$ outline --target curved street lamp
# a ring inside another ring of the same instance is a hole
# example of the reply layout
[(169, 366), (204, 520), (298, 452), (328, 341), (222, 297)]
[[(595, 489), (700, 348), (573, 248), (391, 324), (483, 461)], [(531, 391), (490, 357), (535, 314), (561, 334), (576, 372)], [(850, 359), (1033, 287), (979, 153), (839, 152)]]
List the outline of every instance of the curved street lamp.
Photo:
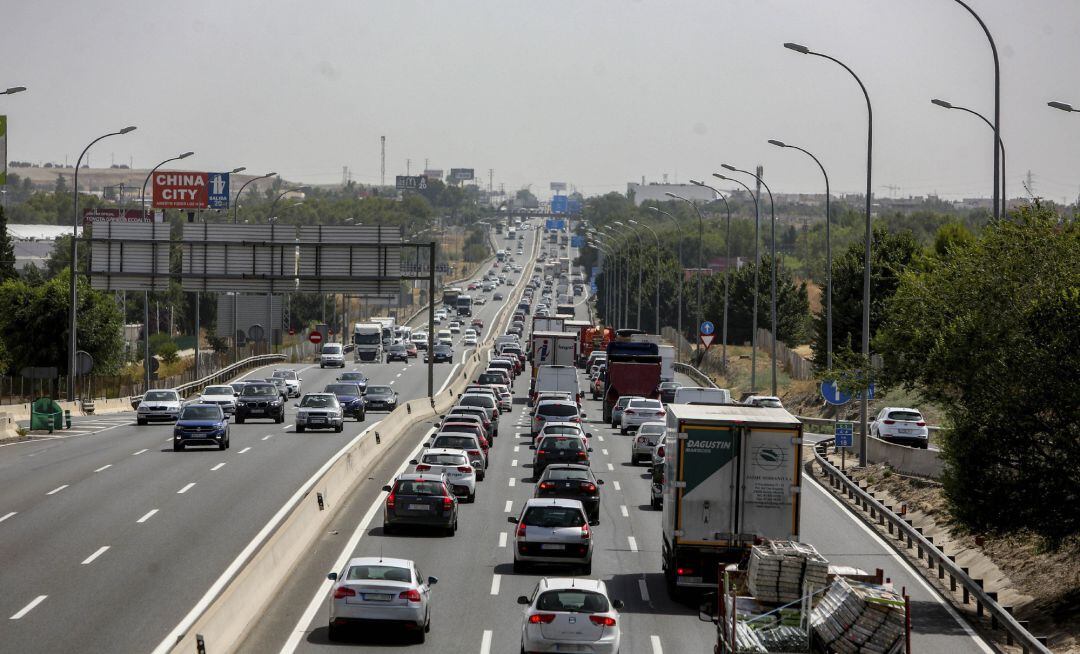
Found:
[(730, 178), (718, 173), (712, 173), (716, 178), (738, 184), (743, 187), (754, 202), (755, 216), (754, 245), (754, 271), (751, 346), (751, 393), (756, 392), (756, 363), (759, 295), (760, 261), (759, 247), (760, 243), (760, 220), (759, 199), (750, 187), (738, 179)]
[(655, 333), (660, 335), (660, 283), (661, 279), (660, 268), (660, 244), (658, 236), (655, 231), (651, 227), (629, 218), (628, 222), (632, 225), (641, 227), (649, 231), (653, 236), (656, 243), (656, 266), (655, 273), (656, 277), (655, 320)]
[[(872, 228), (871, 217), (873, 121), (871, 102), (866, 87), (852, 69), (842, 62), (828, 55), (812, 51), (805, 46), (786, 42), (783, 47), (799, 53), (812, 55), (832, 61), (848, 72), (857, 83), (864, 96), (868, 114), (867, 133), (867, 160), (865, 212), (864, 263), (862, 333), (862, 353), (865, 365), (869, 366), (870, 303)], [(864, 392), (861, 394), (860, 411), (860, 440), (859, 465), (865, 467), (868, 429), (868, 393)], [(998, 151), (995, 146), (994, 185), (995, 207), (995, 219), (1000, 214), (997, 201), (999, 168), (997, 159)], [(999, 111), (995, 109), (995, 144), (999, 135)], [(971, 12), (978, 19), (977, 15), (961, 0), (955, 0)], [(997, 59), (996, 48), (994, 48), (995, 66)], [(995, 81), (995, 96), (999, 95)], [(999, 100), (996, 96), (995, 105), (999, 107)]]
[[(997, 141), (997, 146), (1000, 150), (1000, 165), (1001, 175), (1000, 184), (1001, 202), (1003, 206), (1003, 213), (1007, 213), (1006, 172), (1006, 159), (1003, 141), (999, 138)], [(995, 125), (988, 119), (980, 113), (974, 110), (954, 104), (944, 100), (933, 98), (930, 103), (945, 109), (954, 109), (966, 112), (980, 119), (993, 130)]]
[(731, 222), (731, 211), (725, 195), (717, 189), (700, 181), (691, 179), (690, 183), (712, 190), (724, 203), (727, 216), (726, 224), (725, 249), (724, 296), (724, 301), (722, 335), (722, 365), (726, 375), (728, 366), (727, 350), (728, 334), (729, 295), (730, 275), (726, 267), (730, 265), (731, 255), (730, 251), (731, 243), (730, 234)]
[(680, 336), (677, 345), (679, 348), (679, 359), (681, 360), (683, 354), (681, 346), (685, 338), (682, 321), (683, 291), (683, 284), (685, 276), (683, 267), (682, 244), (681, 234), (678, 233), (680, 225), (676, 216), (671, 213), (662, 210), (654, 206), (649, 206), (649, 209), (658, 214), (666, 217), (670, 219), (675, 223), (678, 246), (678, 257), (677, 266), (678, 270), (677, 289), (677, 329)]
[(674, 199), (681, 200), (691, 205), (698, 216), (699, 228), (698, 261), (697, 282), (697, 321), (699, 328), (703, 321), (702, 294), (702, 276), (704, 268), (703, 257), (703, 216), (695, 203), (686, 198), (670, 192), (665, 192), (666, 195)]
[(271, 217), (278, 202), (286, 195), (290, 193), (310, 190), (308, 186), (300, 186), (287, 189), (280, 192), (272, 203), (269, 211), (267, 215), (268, 223), (270, 217)]
[(12, 95), (17, 93), (22, 92), (27, 90), (27, 88), (22, 86), (18, 86), (14, 87), (10, 87), (0, 93), (0, 95)]
[[(77, 249), (79, 218), (78, 213), (78, 198), (79, 194), (78, 175), (82, 159), (93, 145), (109, 136), (123, 135), (135, 130), (136, 126), (128, 126), (117, 131), (108, 133), (98, 137), (89, 143), (80, 154), (74, 172), (73, 203), (74, 207), (73, 216), (73, 232), (70, 249), (71, 263), (69, 326), (69, 340), (67, 393), (68, 401), (75, 401), (76, 356), (77, 348), (77, 313), (78, 309), (77, 278), (78, 271), (77, 260)], [(25, 87), (10, 87), (4, 94), (12, 94), (25, 90)]]
[(278, 173), (272, 172), (261, 176), (254, 177), (243, 184), (238, 191), (233, 203), (234, 211), (233, 223), (237, 224), (237, 215), (239, 203), (243, 190), (249, 185), (254, 182), (274, 176)]
[(1071, 105), (1066, 103), (1055, 101), (1051, 101), (1046, 104), (1050, 107), (1067, 112), (1080, 112), (1080, 109), (1076, 109)]

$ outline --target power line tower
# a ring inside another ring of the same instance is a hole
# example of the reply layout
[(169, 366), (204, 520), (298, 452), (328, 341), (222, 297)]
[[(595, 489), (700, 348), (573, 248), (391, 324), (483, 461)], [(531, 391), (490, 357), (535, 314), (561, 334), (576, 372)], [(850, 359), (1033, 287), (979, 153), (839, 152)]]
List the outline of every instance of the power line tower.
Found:
[(385, 135), (380, 137), (381, 143), (381, 165), (380, 186), (386, 186), (385, 178), (386, 166), (385, 168), (386, 154), (385, 147), (386, 143), (386, 139)]

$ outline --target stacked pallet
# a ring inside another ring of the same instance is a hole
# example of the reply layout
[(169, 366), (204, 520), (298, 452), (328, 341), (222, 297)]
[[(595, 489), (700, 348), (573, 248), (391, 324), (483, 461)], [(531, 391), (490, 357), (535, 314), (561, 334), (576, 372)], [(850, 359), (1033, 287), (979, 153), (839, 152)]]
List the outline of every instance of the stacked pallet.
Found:
[(829, 651), (844, 654), (893, 654), (903, 651), (905, 632), (905, 613), (903, 597), (884, 587), (850, 581), (839, 577), (829, 588), (820, 602), (812, 611), (811, 624), (817, 638)]
[(825, 587), (827, 583), (828, 563), (811, 545), (790, 541), (772, 541), (764, 545), (753, 546), (748, 571), (748, 586), (751, 593), (758, 601), (784, 604), (797, 601), (801, 598)]

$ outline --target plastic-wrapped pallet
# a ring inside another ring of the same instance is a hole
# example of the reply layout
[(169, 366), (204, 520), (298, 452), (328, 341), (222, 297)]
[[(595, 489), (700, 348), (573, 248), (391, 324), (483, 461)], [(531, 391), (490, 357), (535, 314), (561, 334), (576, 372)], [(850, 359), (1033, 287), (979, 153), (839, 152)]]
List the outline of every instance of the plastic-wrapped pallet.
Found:
[(797, 601), (801, 597), (826, 586), (828, 571), (828, 561), (821, 556), (812, 545), (789, 541), (772, 541), (764, 545), (752, 547), (748, 572), (748, 586), (753, 596), (762, 602), (785, 603)]
[(895, 654), (903, 650), (905, 633), (904, 599), (896, 593), (883, 587), (850, 581), (839, 577), (829, 588), (811, 614), (811, 625), (816, 636), (826, 647), (828, 651), (843, 654)]

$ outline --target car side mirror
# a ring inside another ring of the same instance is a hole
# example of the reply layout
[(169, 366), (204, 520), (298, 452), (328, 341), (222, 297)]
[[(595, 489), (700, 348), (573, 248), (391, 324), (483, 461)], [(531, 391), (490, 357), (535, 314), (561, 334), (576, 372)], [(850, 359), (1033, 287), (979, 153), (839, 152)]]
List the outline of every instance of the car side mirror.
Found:
[(716, 592), (711, 592), (703, 595), (702, 602), (699, 606), (699, 610), (698, 619), (704, 622), (715, 622), (713, 615), (716, 596)]
[(427, 580), (427, 582), (429, 586), (434, 585), (438, 583), (438, 578), (433, 576), (429, 576)]
[(336, 572), (332, 572), (327, 575), (327, 579), (332, 580), (330, 581), (335, 581), (338, 579), (338, 575)]
[(409, 461), (410, 465), (418, 465), (418, 461), (414, 459)]
[(292, 406), (295, 408), (299, 408), (299, 406), (300, 406), (298, 402), (294, 402)]
[(519, 521), (517, 517), (509, 516), (508, 518), (507, 516), (507, 521), (512, 524), (518, 524)]
[(596, 482), (598, 485), (602, 485), (605, 483), (603, 479), (597, 479)]
[(590, 432), (588, 432), (585, 434), (587, 438), (591, 438), (590, 439), (594, 437), (594, 434)]
[(592, 526), (596, 526), (600, 524), (600, 521), (597, 519), (592, 519), (594, 520), (589, 520), (589, 525)]
[(392, 492), (392, 486), (388, 485), (386, 485), (382, 487), (382, 491), (387, 492)]
[(612, 607), (617, 610), (622, 610), (626, 604), (621, 600), (617, 599), (613, 599), (611, 603)]
[(518, 596), (517, 601), (518, 604), (525, 605), (529, 605), (530, 603), (529, 599), (527, 596), (521, 595), (523, 596)]
[(535, 450), (536, 448), (536, 446), (534, 445), (530, 445), (529, 448), (531, 450)]
[(586, 448), (587, 450), (587, 452), (591, 452), (594, 450), (591, 447), (590, 448)]
[(585, 413), (583, 412), (579, 414), (582, 419), (586, 418), (587, 417)]

